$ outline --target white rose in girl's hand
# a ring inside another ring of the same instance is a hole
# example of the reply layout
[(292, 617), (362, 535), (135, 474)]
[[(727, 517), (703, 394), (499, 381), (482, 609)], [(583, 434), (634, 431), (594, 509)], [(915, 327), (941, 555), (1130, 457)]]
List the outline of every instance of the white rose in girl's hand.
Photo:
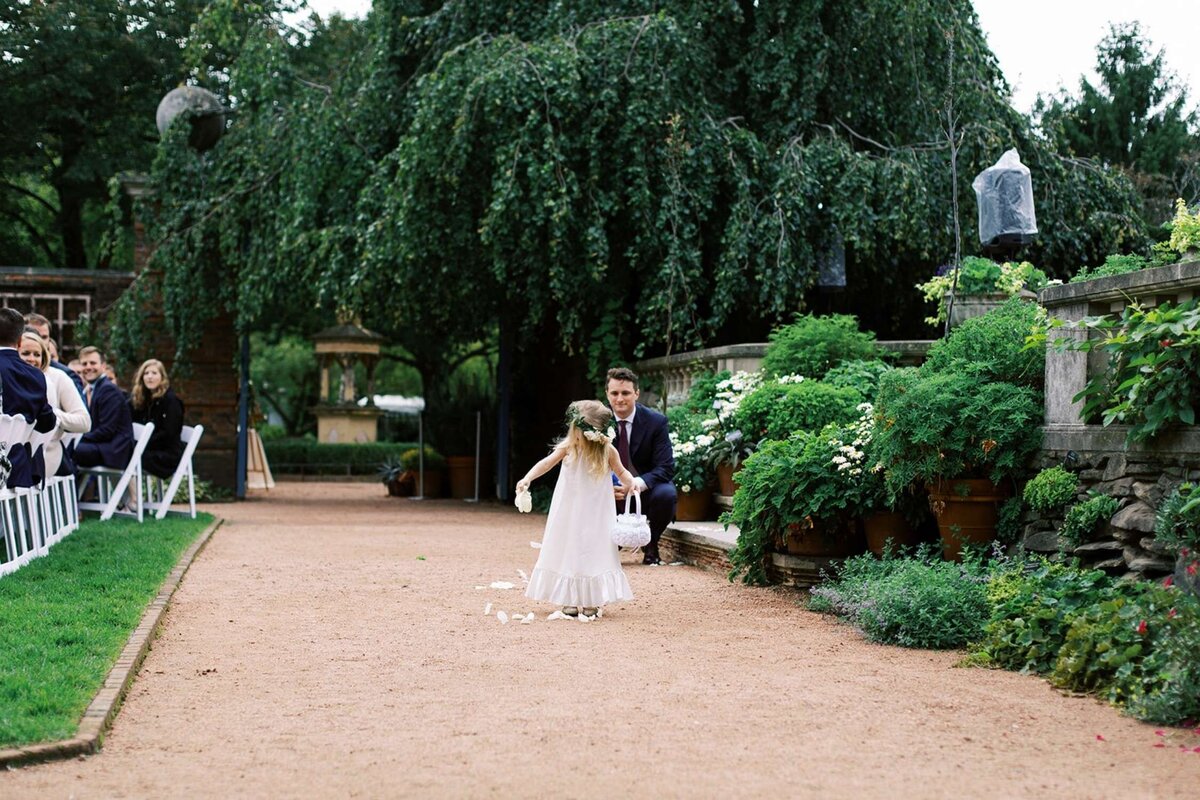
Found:
[(520, 513), (529, 513), (532, 508), (532, 501), (531, 494), (528, 490), (517, 493), (515, 500), (515, 505)]

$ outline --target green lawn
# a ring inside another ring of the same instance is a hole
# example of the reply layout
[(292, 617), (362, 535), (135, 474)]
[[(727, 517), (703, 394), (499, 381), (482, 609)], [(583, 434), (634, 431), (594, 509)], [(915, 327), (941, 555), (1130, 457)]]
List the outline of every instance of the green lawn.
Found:
[(138, 524), (135, 520), (83, 521), (81, 528), (53, 547), (49, 554), (0, 579), (0, 748), (68, 738), (75, 734), (80, 719), (152, 599), (182, 553), (212, 521), (211, 515), (200, 514), (196, 520), (170, 517)]

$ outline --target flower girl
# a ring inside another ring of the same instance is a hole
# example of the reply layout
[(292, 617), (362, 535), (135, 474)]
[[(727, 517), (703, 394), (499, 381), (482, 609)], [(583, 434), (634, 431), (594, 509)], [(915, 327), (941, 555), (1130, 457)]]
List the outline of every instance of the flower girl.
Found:
[(525, 596), (563, 606), (563, 614), (592, 616), (605, 604), (634, 597), (619, 561), (618, 549), (610, 536), (616, 515), (611, 477), (614, 472), (627, 492), (635, 490), (633, 476), (621, 463), (612, 441), (612, 412), (598, 401), (584, 400), (570, 404), (567, 415), (567, 433), (547, 456), (533, 466), (516, 485), (519, 494), (527, 491), (531, 482), (562, 461), (562, 466), (551, 504), (539, 557), (529, 580)]

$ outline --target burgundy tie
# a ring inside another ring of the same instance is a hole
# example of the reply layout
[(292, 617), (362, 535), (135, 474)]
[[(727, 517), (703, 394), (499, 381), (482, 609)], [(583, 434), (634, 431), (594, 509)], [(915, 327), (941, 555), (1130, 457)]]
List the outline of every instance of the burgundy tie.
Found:
[(618, 430), (616, 446), (621, 463), (632, 473), (633, 469), (629, 451), (628, 428), (628, 420), (620, 420), (618, 423)]

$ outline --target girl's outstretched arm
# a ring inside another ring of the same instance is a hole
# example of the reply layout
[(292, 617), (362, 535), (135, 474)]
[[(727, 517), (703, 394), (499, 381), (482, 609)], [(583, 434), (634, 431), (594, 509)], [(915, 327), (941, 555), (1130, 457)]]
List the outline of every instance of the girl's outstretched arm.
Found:
[(617, 476), (625, 493), (628, 493), (636, 490), (636, 485), (632, 474), (624, 466), (621, 462), (618, 452), (615, 447), (610, 444), (608, 447), (608, 459), (610, 468)]
[(550, 454), (535, 464), (517, 484), (516, 489), (518, 493), (527, 491), (532, 481), (546, 473), (561, 461), (564, 457), (566, 452), (565, 448), (556, 447)]

